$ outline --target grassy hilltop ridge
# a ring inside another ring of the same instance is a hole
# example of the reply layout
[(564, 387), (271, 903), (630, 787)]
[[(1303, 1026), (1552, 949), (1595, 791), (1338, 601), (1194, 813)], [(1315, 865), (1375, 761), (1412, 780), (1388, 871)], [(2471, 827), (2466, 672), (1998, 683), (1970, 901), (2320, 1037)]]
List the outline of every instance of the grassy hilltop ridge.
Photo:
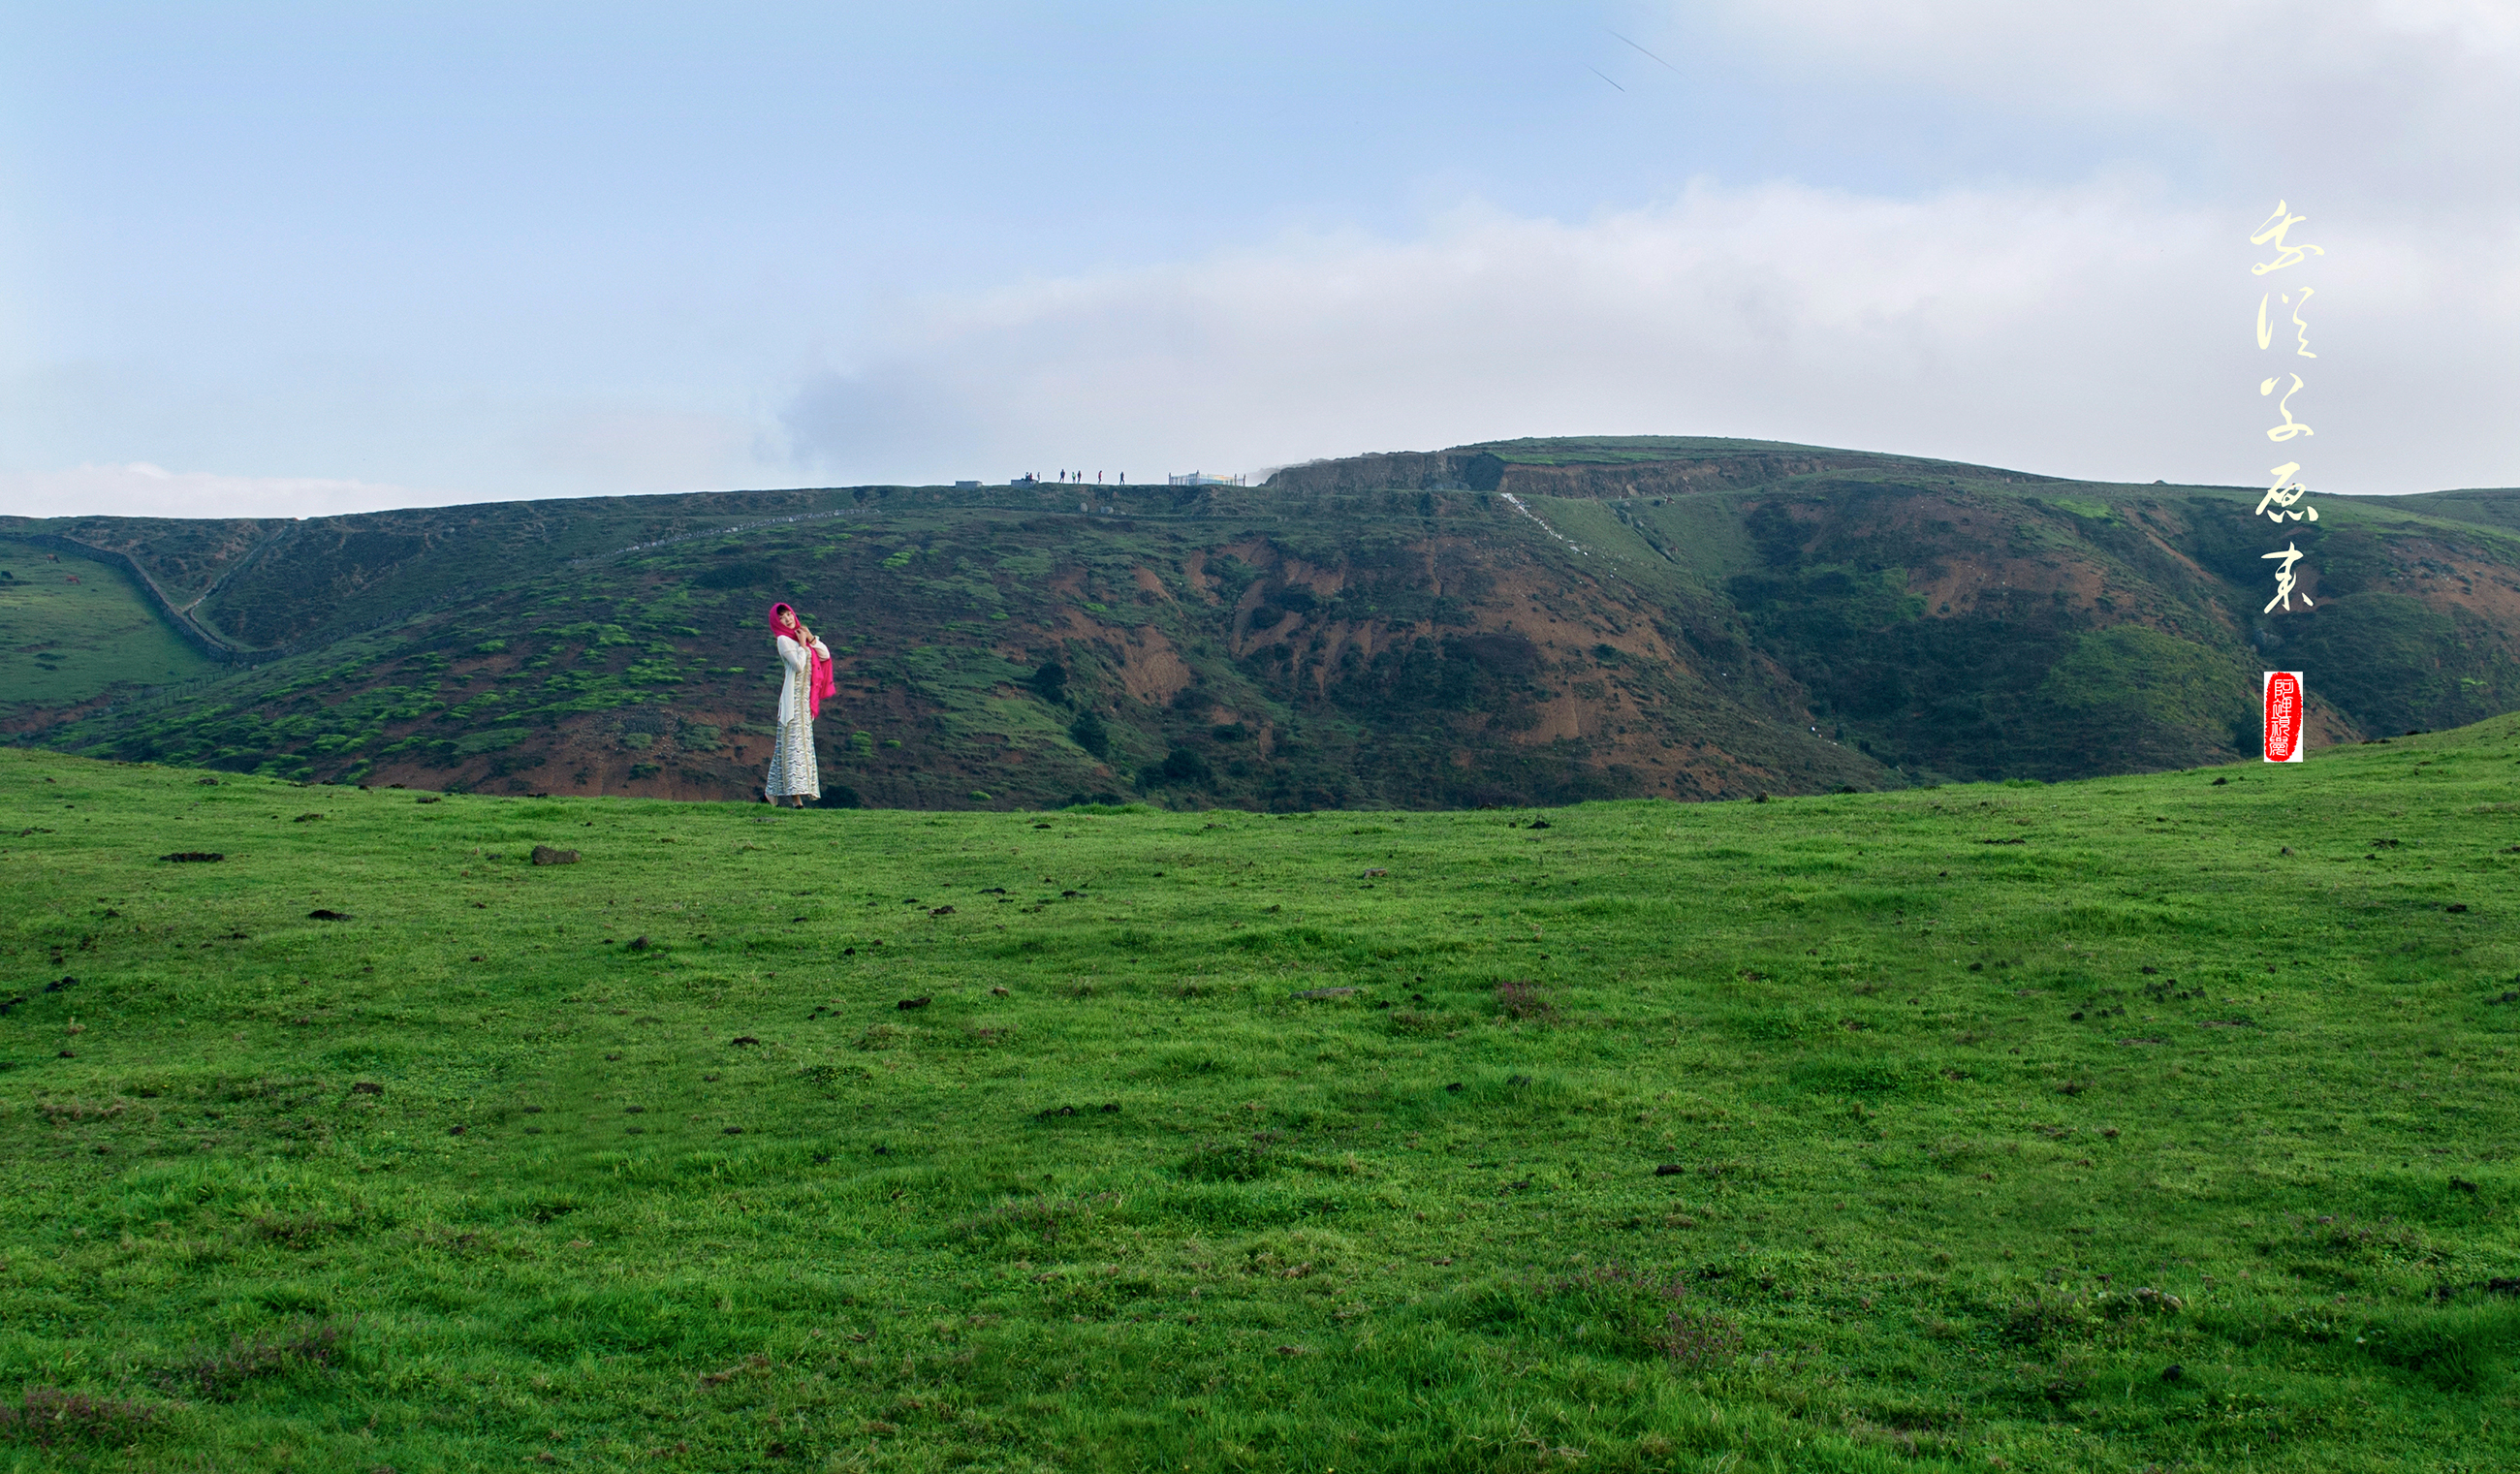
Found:
[[(2315, 744), (2454, 726), (2520, 706), (2520, 491), (2320, 501), (2322, 521), (2273, 531), (2249, 516), (2254, 490), (2078, 482), (1900, 456), (1683, 436), (1515, 441), (1289, 467), (1262, 487), (862, 488), (504, 504), (267, 523), (86, 518), (0, 525), (0, 535), (130, 558), (158, 598), (226, 652), (225, 676), (152, 696), (123, 671), (68, 657), (0, 714), (21, 743), (282, 777), (495, 791), (735, 798), (759, 778), (776, 677), (759, 616), (772, 598), (794, 601), (840, 653), (841, 690), (818, 728), (831, 798), (883, 807), (1010, 809), (1141, 798), (1168, 807), (1418, 809), (1651, 796), (1689, 799), (2172, 769), (2251, 751), (2255, 672), (2274, 663), (2308, 670)], [(2267, 547), (2299, 544), (2308, 606), (2269, 616)], [(11, 628), (22, 650), (44, 651), (44, 630)]]
[[(2305, 765), (1687, 806), (1645, 801), (1444, 814), (769, 812), (758, 807), (371, 790), (0, 751), (0, 849), (22, 897), (0, 925), (0, 1457), (21, 1467), (569, 1468), (2491, 1469), (2520, 1462), (2515, 1055), (2520, 1033), (2520, 723), (2321, 751)], [(535, 844), (580, 851), (575, 865), (530, 865)]]

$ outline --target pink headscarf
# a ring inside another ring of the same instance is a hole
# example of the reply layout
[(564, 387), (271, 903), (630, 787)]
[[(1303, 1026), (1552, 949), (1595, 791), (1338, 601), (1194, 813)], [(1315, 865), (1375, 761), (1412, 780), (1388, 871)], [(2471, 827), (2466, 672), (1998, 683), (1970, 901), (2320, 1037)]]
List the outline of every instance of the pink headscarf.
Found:
[[(801, 638), (802, 621), (787, 603), (773, 604), (768, 617), (769, 626), (775, 637), (784, 637), (796, 640), (805, 650), (810, 661), (809, 699), (809, 717), (818, 720), (822, 701), (836, 691), (832, 661)], [(791, 630), (783, 620), (783, 615), (795, 624)]]

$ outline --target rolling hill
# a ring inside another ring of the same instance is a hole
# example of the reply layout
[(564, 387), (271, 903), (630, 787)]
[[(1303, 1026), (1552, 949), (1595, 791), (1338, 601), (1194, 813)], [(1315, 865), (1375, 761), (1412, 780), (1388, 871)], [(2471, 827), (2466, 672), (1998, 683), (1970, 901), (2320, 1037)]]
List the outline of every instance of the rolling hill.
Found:
[[(1280, 808), (1479, 806), (1654, 795), (1688, 799), (2164, 770), (2228, 759), (2253, 739), (2253, 673), (2274, 663), (2309, 671), (2314, 746), (2457, 725), (2520, 707), (2520, 490), (2318, 501), (2322, 520), (2273, 533), (2251, 519), (2256, 488), (2087, 483), (1909, 457), (1729, 439), (1611, 437), (1514, 441), (1292, 466), (1257, 487), (868, 487), (500, 504), (298, 520), (9, 519), (0, 528), (20, 566), (53, 555), (120, 581), (184, 645), (172, 686), (129, 667), (55, 657), (42, 688), (11, 681), (3, 719), (21, 744), (286, 777), (489, 791), (744, 798), (763, 765), (777, 672), (758, 620), (771, 599), (793, 601), (839, 653), (840, 693), (819, 724), (828, 803), (934, 808), (1029, 807), (1145, 795), (1169, 804)], [(2268, 615), (2267, 548), (2299, 545), (2307, 605)], [(67, 649), (40, 610), (12, 612), (17, 649)]]

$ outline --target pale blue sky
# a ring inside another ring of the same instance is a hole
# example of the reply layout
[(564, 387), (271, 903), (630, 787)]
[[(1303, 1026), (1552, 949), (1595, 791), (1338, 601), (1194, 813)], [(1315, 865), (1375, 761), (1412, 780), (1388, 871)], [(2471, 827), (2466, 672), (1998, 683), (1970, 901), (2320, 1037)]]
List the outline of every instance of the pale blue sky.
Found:
[(62, 498), (177, 496), (207, 511), (975, 475), (1077, 466), (1150, 476), (1495, 435), (1593, 430), (1780, 435), (2108, 475), (2253, 479), (2261, 454), (2235, 328), (2255, 300), (2240, 238), (2280, 193), (2327, 233), (2336, 345), (2313, 382), (2333, 426), (2310, 467), (2345, 490), (2520, 480), (2513, 448), (2476, 417), (2509, 401), (2516, 327), (2510, 7), (2454, 0), (2126, 5), (2112, 17), (1984, 0), (1599, 5), (42, 6), (0, 0), (0, 511), (51, 512)]

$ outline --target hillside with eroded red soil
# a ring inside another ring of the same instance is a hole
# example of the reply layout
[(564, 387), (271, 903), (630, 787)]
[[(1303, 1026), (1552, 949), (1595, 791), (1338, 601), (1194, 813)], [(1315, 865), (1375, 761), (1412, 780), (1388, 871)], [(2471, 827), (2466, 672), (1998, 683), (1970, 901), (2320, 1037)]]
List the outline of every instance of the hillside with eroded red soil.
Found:
[[(1027, 806), (1147, 797), (1173, 804), (1300, 808), (1552, 803), (1648, 794), (1686, 800), (1980, 779), (2053, 779), (2200, 765), (2248, 749), (2260, 668), (2307, 670), (2313, 745), (2456, 725), (2520, 706), (2520, 535), (2498, 522), (2520, 492), (2323, 501), (2320, 522), (2269, 528), (2246, 489), (2076, 482), (1933, 461), (1754, 442), (1635, 437), (1505, 443), (1291, 467), (1261, 487), (1101, 488), (1083, 511), (1072, 487), (857, 488), (502, 504), (277, 522), (84, 518), (0, 524), (0, 536), (123, 566), (223, 674), (156, 692), (126, 684), (7, 713), (20, 740), (100, 755), (411, 787), (744, 799), (759, 780), (777, 681), (760, 612), (774, 598), (794, 602), (834, 648), (839, 689), (817, 725), (827, 802), (943, 808)], [(2306, 552), (2294, 607), (2269, 613), (2264, 550), (2290, 541)]]

